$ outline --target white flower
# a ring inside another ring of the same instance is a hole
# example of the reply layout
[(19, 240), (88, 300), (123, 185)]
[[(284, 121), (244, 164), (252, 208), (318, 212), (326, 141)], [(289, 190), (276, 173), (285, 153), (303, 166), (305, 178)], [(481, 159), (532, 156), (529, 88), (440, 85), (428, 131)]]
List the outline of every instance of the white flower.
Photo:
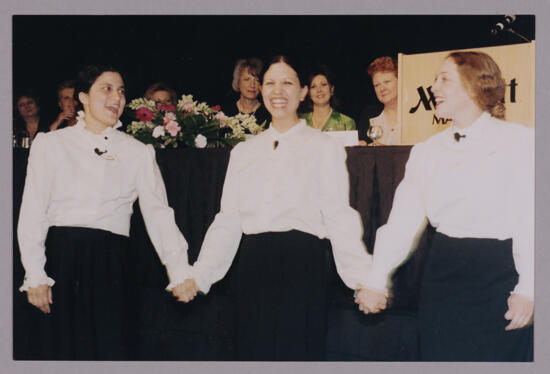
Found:
[(156, 126), (153, 131), (152, 135), (154, 138), (158, 138), (158, 137), (166, 135), (165, 134), (165, 130), (163, 126)]
[(154, 112), (157, 110), (155, 101), (146, 99), (144, 98), (139, 98), (131, 101), (128, 105), (128, 107), (134, 110), (136, 110), (141, 107), (146, 107), (153, 111)]
[(207, 138), (201, 134), (197, 135), (194, 142), (196, 147), (198, 148), (202, 148), (206, 147), (207, 143)]

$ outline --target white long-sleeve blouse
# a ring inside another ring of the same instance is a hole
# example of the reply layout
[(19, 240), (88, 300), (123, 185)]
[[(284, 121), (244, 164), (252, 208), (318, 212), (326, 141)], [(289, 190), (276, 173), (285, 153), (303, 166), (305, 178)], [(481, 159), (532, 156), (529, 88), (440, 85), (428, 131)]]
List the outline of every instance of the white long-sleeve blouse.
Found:
[[(387, 289), (392, 271), (403, 261), (414, 246), (416, 238), (428, 221), (439, 233), (458, 238), (491, 238), (501, 240), (513, 238), (513, 256), (519, 277), (519, 281), (513, 292), (521, 294), (533, 300), (534, 294), (534, 131), (526, 126), (498, 120), (485, 112), (470, 126), (464, 130), (450, 128), (413, 147), (407, 164), (404, 178), (397, 188), (388, 222), (377, 230), (374, 250), (373, 267), (366, 286), (380, 290)], [(453, 137), (456, 131), (466, 136), (458, 141)]]
[(187, 242), (176, 225), (173, 211), (168, 205), (164, 183), (156, 161), (153, 147), (142, 143), (114, 128), (107, 128), (102, 134), (95, 134), (86, 129), (84, 120), (81, 116), (76, 125), (52, 132), (37, 135), (30, 150), (25, 184), (17, 231), (22, 261), (26, 274), (21, 291), (43, 284), (54, 285), (54, 280), (48, 277), (44, 269), (46, 261), (45, 244), (48, 228), (52, 226), (63, 226), (97, 228), (129, 237), (130, 223), (133, 203), (139, 197), (140, 208), (151, 240), (162, 262), (166, 267), (170, 282), (168, 290), (188, 277), (189, 267), (187, 260)]
[(349, 178), (346, 165), (346, 151), (340, 143), (318, 130), (306, 126), (305, 121), (301, 121), (283, 134), (272, 127), (256, 137), (238, 145), (232, 150), (223, 190), (220, 210), (207, 232), (197, 261), (194, 265), (192, 271), (200, 290), (207, 293), (213, 283), (223, 278), (230, 266), (238, 248), (242, 233), (251, 234), (297, 230), (323, 238), (330, 239), (338, 273), (348, 287), (356, 288), (360, 283), (364, 283), (371, 264), (371, 258), (362, 241), (363, 229), (360, 216), (349, 204)]

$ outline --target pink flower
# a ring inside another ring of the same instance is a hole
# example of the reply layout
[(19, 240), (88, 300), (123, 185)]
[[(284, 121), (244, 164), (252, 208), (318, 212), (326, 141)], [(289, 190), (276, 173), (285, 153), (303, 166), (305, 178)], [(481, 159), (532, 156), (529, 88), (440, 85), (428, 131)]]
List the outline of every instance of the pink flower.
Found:
[(136, 114), (136, 118), (141, 121), (146, 122), (148, 122), (152, 120), (154, 116), (153, 112), (148, 108), (146, 107), (141, 107), (137, 109)]
[(215, 111), (219, 111), (221, 110), (221, 106), (220, 105), (216, 105), (210, 108)]
[(217, 113), (215, 117), (217, 119), (220, 121), (220, 127), (224, 127), (225, 125), (225, 121), (227, 118), (227, 116), (221, 111)]
[(186, 103), (183, 108), (185, 112), (191, 112), (193, 107), (192, 103)]
[(164, 116), (163, 123), (165, 125), (169, 122), (174, 121), (176, 120), (176, 116), (175, 113), (171, 112), (166, 112)]
[(177, 134), (181, 129), (177, 122), (175, 121), (171, 121), (167, 123), (165, 127), (168, 132), (169, 132), (172, 137), (176, 136)]
[(158, 107), (159, 111), (167, 112), (171, 112), (175, 111), (175, 109), (174, 105), (170, 104), (165, 105), (163, 104), (157, 104), (157, 109)]

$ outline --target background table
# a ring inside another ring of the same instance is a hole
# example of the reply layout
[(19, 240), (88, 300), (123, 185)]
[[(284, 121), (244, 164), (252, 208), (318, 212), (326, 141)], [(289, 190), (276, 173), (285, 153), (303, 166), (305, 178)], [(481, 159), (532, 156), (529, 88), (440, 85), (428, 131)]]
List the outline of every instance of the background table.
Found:
[[(213, 286), (208, 296), (199, 296), (190, 304), (177, 303), (164, 288), (168, 282), (165, 271), (150, 242), (136, 202), (131, 227), (131, 240), (135, 250), (135, 260), (139, 270), (140, 318), (140, 357), (145, 360), (233, 360), (235, 351), (233, 338), (235, 321), (233, 276), (235, 262), (224, 279)], [(392, 306), (380, 315), (363, 315), (353, 302), (352, 291), (346, 288), (333, 269), (327, 340), (327, 360), (356, 360), (395, 361), (416, 360), (418, 356), (416, 321), (416, 302), (418, 294), (418, 283), (426, 248), (431, 235), (429, 228), (421, 239), (418, 249), (393, 275), (394, 291)], [(165, 181), (169, 203), (174, 210), (176, 221), (189, 244), (189, 260), (192, 264), (198, 256), (201, 244), (207, 229), (218, 211), (229, 155), (229, 149), (172, 149), (157, 151), (157, 160)], [(411, 146), (387, 146), (381, 147), (347, 147), (347, 163), (350, 179), (350, 204), (360, 212), (364, 227), (364, 240), (371, 253), (376, 229), (387, 221), (391, 207), (395, 190), (402, 178)], [(24, 273), (20, 261), (15, 233), (24, 183), (28, 150), (14, 149), (13, 157), (14, 297), (14, 359), (27, 359), (26, 349), (32, 342), (32, 316), (37, 312), (27, 303), (25, 294), (17, 290), (22, 281)]]

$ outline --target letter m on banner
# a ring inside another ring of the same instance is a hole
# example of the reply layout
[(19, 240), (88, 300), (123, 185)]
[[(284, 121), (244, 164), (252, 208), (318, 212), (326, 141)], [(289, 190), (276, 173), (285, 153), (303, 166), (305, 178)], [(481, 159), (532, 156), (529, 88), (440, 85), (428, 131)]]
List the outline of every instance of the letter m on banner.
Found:
[(425, 110), (428, 111), (432, 111), (432, 105), (434, 110), (435, 108), (435, 99), (433, 94), (431, 90), (431, 86), (428, 87), (427, 90), (428, 96), (421, 85), (420, 87), (416, 88), (419, 95), (419, 99), (417, 104), (409, 109), (409, 113), (412, 114), (416, 112), (420, 106), (422, 104)]

